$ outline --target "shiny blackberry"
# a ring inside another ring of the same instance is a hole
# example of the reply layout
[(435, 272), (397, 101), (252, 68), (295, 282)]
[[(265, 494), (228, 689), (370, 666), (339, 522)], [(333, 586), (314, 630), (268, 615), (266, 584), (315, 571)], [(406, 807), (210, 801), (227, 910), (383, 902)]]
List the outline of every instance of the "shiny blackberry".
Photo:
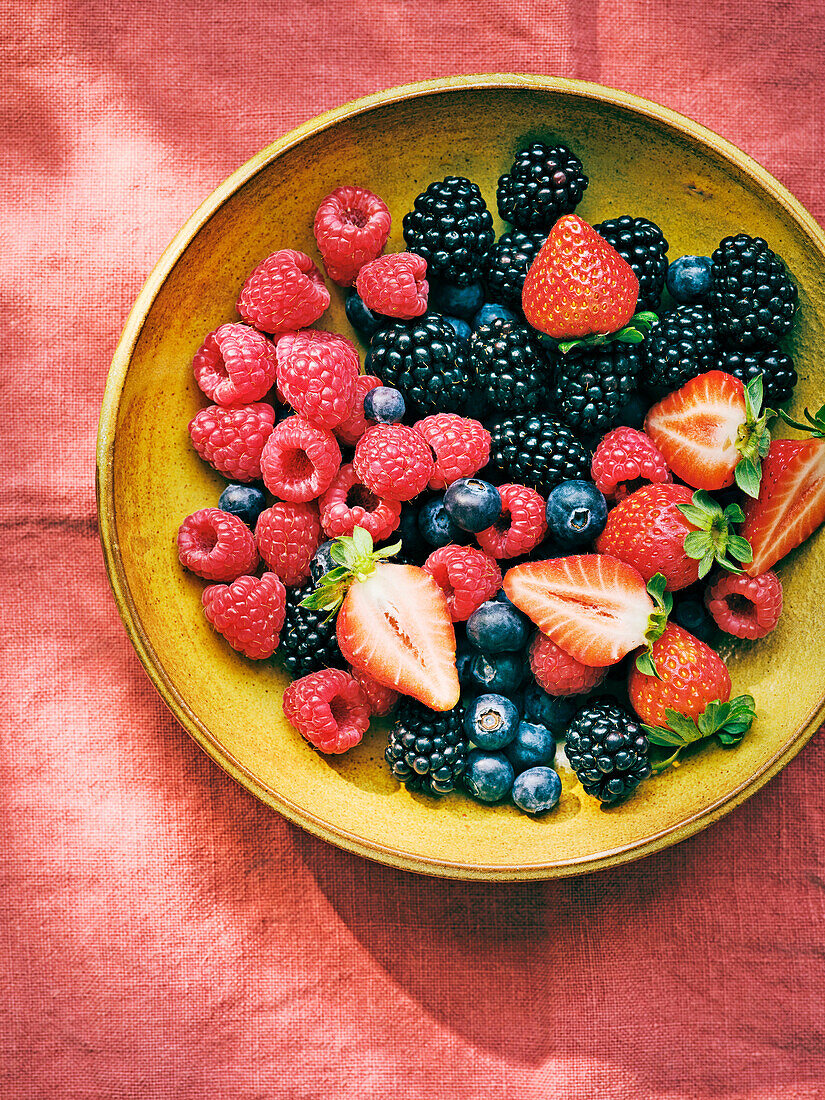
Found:
[(727, 345), (746, 349), (773, 346), (791, 326), (797, 305), (797, 290), (780, 257), (773, 252), (762, 238), (740, 234), (724, 239), (713, 253), (712, 283), (710, 301), (720, 339)]
[(335, 616), (325, 622), (330, 612), (310, 609), (300, 606), (300, 601), (314, 589), (314, 582), (301, 586), (286, 587), (285, 616), (277, 653), (287, 670), (296, 678), (328, 667), (343, 668), (347, 665), (337, 643)]
[(466, 178), (452, 176), (431, 184), (414, 200), (414, 209), (403, 217), (403, 233), (407, 249), (420, 255), (427, 261), (428, 275), (459, 286), (466, 286), (480, 279), (485, 257), (495, 238), (491, 216), (478, 187)]
[(791, 357), (777, 348), (747, 350), (725, 349), (720, 353), (718, 365), (720, 369), (739, 378), (745, 385), (761, 373), (763, 377), (763, 404), (772, 408), (789, 400), (798, 381), (798, 376)]
[(470, 394), (470, 362), (466, 343), (460, 339), (451, 323), (440, 314), (428, 313), (411, 321), (399, 321), (382, 326), (373, 336), (366, 362), (366, 372), (377, 375), (385, 385), (401, 391), (407, 401), (425, 412), (462, 410)]
[(517, 414), (497, 419), (488, 424), (491, 434), (491, 463), (507, 481), (526, 485), (546, 495), (553, 486), (561, 481), (590, 477), (591, 453), (569, 428), (547, 413)]
[(716, 368), (719, 349), (713, 317), (709, 309), (702, 305), (682, 305), (659, 319), (646, 340), (647, 354), (641, 377), (642, 385), (658, 396), (679, 388), (692, 378)]
[(643, 344), (636, 345), (614, 342), (594, 347), (576, 347), (566, 355), (558, 356), (555, 372), (553, 396), (559, 420), (587, 435), (602, 434), (619, 423), (621, 411), (638, 389), (638, 381), (645, 357)]
[(548, 358), (534, 330), (525, 325), (498, 319), (474, 331), (469, 344), (471, 365), (477, 376), (477, 384), (482, 391), (490, 408), (515, 412), (530, 412), (547, 406), (550, 365)]
[(611, 697), (606, 696), (590, 700), (576, 711), (565, 735), (565, 752), (570, 763), (586, 792), (604, 803), (615, 803), (629, 795), (642, 780), (650, 776), (649, 743), (637, 719)]
[(595, 230), (617, 251), (633, 270), (639, 280), (639, 293), (637, 310), (658, 310), (661, 296), (668, 270), (667, 252), (669, 245), (660, 228), (650, 220), (624, 215), (618, 218), (605, 221), (594, 226)]
[(494, 302), (499, 302), (506, 306), (521, 307), (523, 285), (527, 273), (546, 239), (547, 234), (540, 230), (526, 233), (516, 228), (499, 238), (491, 248), (486, 257), (484, 276), (486, 282), (488, 298)]
[(434, 712), (412, 698), (403, 697), (399, 703), (394, 724), (390, 731), (385, 757), (395, 777), (404, 783), (409, 790), (433, 794), (444, 794), (452, 791), (466, 768), (469, 745), (464, 729), (464, 711), (461, 705), (448, 712)]
[(497, 201), (499, 213), (504, 220), (523, 230), (542, 230), (547, 234), (560, 216), (572, 212), (581, 200), (588, 183), (581, 161), (569, 149), (562, 145), (550, 147), (538, 141), (520, 151), (508, 173), (500, 177), (497, 189)]

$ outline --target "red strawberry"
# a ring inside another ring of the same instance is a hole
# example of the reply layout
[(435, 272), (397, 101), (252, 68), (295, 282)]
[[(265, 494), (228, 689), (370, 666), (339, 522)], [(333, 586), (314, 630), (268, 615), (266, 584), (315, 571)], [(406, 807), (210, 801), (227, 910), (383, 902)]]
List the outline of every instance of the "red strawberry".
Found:
[(647, 675), (634, 666), (629, 678), (628, 691), (631, 704), (643, 721), (654, 726), (666, 726), (669, 721), (665, 711), (669, 709), (689, 718), (698, 719), (712, 701), (726, 702), (730, 698), (731, 683), (727, 668), (721, 659), (711, 648), (678, 625), (670, 624), (652, 647), (651, 654), (658, 676)]
[(635, 314), (639, 289), (638, 278), (624, 259), (589, 225), (576, 215), (568, 213), (557, 221), (528, 272), (523, 286), (522, 305), (526, 319), (535, 328), (558, 340), (569, 341), (595, 334), (613, 333), (625, 326)]
[(506, 596), (564, 651), (585, 665), (600, 667), (615, 663), (632, 650), (646, 645), (661, 633), (664, 623), (660, 597), (655, 603), (640, 573), (630, 565), (608, 555), (572, 555), (567, 557), (520, 565), (508, 570), (503, 585)]

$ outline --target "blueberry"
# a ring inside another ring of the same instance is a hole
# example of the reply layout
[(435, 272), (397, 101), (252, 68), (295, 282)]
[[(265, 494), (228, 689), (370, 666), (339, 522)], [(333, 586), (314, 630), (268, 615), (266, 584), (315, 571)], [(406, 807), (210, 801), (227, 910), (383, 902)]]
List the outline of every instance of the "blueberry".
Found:
[(554, 808), (558, 804), (561, 794), (561, 781), (556, 771), (548, 767), (533, 767), (518, 775), (512, 785), (512, 799), (516, 806), (524, 812), (530, 814), (539, 814)]
[(471, 319), (481, 307), (484, 299), (484, 286), (480, 283), (473, 283), (463, 287), (459, 287), (449, 283), (443, 283), (439, 281), (431, 281), (428, 302), (429, 308), (446, 315), (453, 316), (464, 319)]
[(431, 500), (422, 507), (418, 515), (418, 524), (419, 530), (424, 539), (430, 546), (438, 548), (455, 541), (461, 532), (449, 517), (443, 503), (443, 498), (437, 497)]
[(327, 540), (319, 546), (310, 563), (310, 578), (316, 584), (323, 575), (338, 565), (332, 558), (331, 551), (334, 540)]
[(501, 749), (515, 738), (519, 722), (519, 712), (517, 706), (504, 696), (496, 694), (484, 694), (477, 697), (465, 711), (464, 725), (468, 738), (481, 749), (492, 751)]
[(514, 775), (512, 765), (502, 753), (488, 753), (478, 750), (473, 750), (469, 754), (463, 780), (467, 789), (472, 796), (481, 801), (491, 803), (499, 801), (509, 793), (513, 785)]
[(712, 277), (712, 259), (706, 256), (681, 256), (669, 265), (666, 277), (666, 286), (673, 299), (679, 304), (690, 304), (704, 301), (710, 292)]
[(444, 492), (444, 507), (453, 523), (465, 530), (475, 533), (485, 530), (494, 524), (501, 514), (502, 506), (501, 495), (496, 487), (476, 477), (457, 479)]
[(219, 509), (237, 516), (250, 527), (254, 528), (258, 518), (266, 506), (266, 498), (264, 493), (259, 489), (249, 485), (230, 483), (223, 491), (219, 498), (218, 505)]
[(464, 687), (470, 686), (476, 683), (471, 674), (471, 668), (472, 662), (477, 655), (477, 651), (464, 638), (457, 641), (456, 662), (456, 667), (460, 684)]
[(564, 550), (580, 549), (592, 542), (604, 529), (607, 518), (607, 507), (605, 497), (592, 482), (581, 480), (562, 481), (551, 490), (546, 503), (546, 517), (550, 534)]
[(404, 397), (400, 391), (391, 387), (380, 386), (371, 390), (365, 395), (363, 403), (364, 414), (367, 419), (373, 420), (383, 423), (397, 423), (403, 419), (406, 409)]
[(672, 614), (672, 619), (678, 624), (705, 643), (709, 642), (715, 637), (714, 621), (702, 602), (692, 599), (685, 599), (677, 602)]
[(552, 731), (543, 725), (523, 721), (518, 724), (515, 738), (506, 746), (505, 752), (517, 774), (535, 766), (552, 764), (555, 756), (556, 743)]
[(493, 599), (481, 604), (469, 618), (466, 625), (468, 640), (480, 650), (488, 654), (512, 653), (522, 649), (526, 643), (529, 631), (524, 617), (509, 601), (503, 602)]
[(502, 653), (494, 655), (478, 654), (471, 662), (470, 671), (474, 680), (489, 692), (507, 695), (519, 688), (525, 674), (525, 668), (521, 655), (512, 653)]
[(535, 681), (531, 681), (524, 690), (523, 714), (526, 721), (547, 727), (552, 730), (559, 731), (566, 729), (581, 703), (581, 696), (551, 696), (540, 687)]
[(445, 315), (444, 320), (448, 322), (454, 329), (459, 339), (466, 343), (470, 340), (472, 334), (472, 330), (469, 324), (461, 318)]
[(368, 308), (354, 289), (348, 293), (345, 302), (345, 312), (348, 320), (354, 329), (365, 338), (369, 339), (382, 324), (386, 323), (386, 319), (376, 315)]
[(472, 323), (473, 329), (477, 329), (484, 325), (488, 325), (493, 321), (497, 319), (518, 322), (518, 319), (515, 313), (503, 306), (497, 303), (485, 303), (473, 318)]

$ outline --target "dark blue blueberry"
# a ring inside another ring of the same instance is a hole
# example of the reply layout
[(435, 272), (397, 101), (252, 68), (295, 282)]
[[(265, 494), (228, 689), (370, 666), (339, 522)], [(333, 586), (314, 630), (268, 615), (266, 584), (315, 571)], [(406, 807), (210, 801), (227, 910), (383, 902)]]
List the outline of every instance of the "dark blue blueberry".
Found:
[(581, 704), (581, 696), (551, 696), (540, 687), (535, 681), (531, 681), (524, 690), (523, 714), (526, 721), (547, 727), (552, 730), (561, 731), (566, 729), (575, 713)]
[(692, 599), (685, 599), (677, 602), (672, 614), (672, 619), (678, 624), (701, 640), (707, 643), (711, 642), (715, 636), (714, 620), (702, 602)]
[(460, 340), (468, 343), (472, 334), (472, 330), (469, 324), (461, 318), (445, 315), (444, 319), (452, 326)]
[(243, 484), (229, 483), (219, 497), (218, 505), (219, 509), (237, 516), (250, 527), (254, 528), (258, 518), (266, 506), (266, 496), (259, 488)]
[(459, 287), (452, 284), (433, 280), (430, 284), (428, 303), (428, 308), (449, 316), (467, 319), (472, 318), (478, 311), (482, 305), (484, 297), (484, 286), (480, 283), (473, 283), (463, 287)]
[(365, 304), (356, 291), (352, 289), (348, 294), (345, 301), (345, 312), (348, 320), (354, 329), (368, 341), (377, 329), (386, 323), (386, 319), (374, 314)]
[(505, 747), (505, 752), (517, 774), (535, 766), (552, 764), (555, 756), (556, 743), (552, 731), (543, 725), (522, 721), (518, 726), (515, 738)]
[(607, 518), (607, 504), (604, 496), (591, 481), (580, 480), (564, 481), (553, 487), (548, 496), (546, 506), (546, 516), (549, 533), (563, 550), (578, 550), (593, 542), (604, 529)]
[(666, 286), (671, 296), (677, 303), (684, 304), (698, 303), (707, 299), (710, 291), (712, 279), (712, 259), (707, 256), (681, 256), (669, 265), (666, 277)]
[(477, 697), (465, 710), (464, 725), (468, 738), (481, 749), (492, 751), (501, 749), (515, 738), (519, 722), (519, 708), (510, 700), (500, 694), (484, 694)]
[(514, 312), (497, 303), (485, 303), (473, 318), (472, 325), (474, 330), (491, 323), (497, 319), (518, 322), (518, 318)]
[(524, 812), (530, 814), (539, 814), (552, 809), (558, 804), (561, 794), (561, 781), (556, 771), (548, 767), (532, 767), (518, 775), (512, 785), (512, 799), (516, 806)]
[(371, 390), (365, 395), (363, 403), (364, 414), (367, 419), (373, 420), (383, 423), (396, 423), (402, 420), (406, 411), (406, 407), (403, 394), (395, 388), (384, 386), (380, 386)]
[(525, 618), (509, 601), (503, 602), (493, 599), (481, 604), (469, 618), (466, 625), (468, 640), (481, 651), (488, 654), (513, 653), (521, 650), (526, 643), (529, 631)]
[(457, 479), (446, 490), (443, 497), (444, 507), (453, 523), (465, 530), (475, 533), (485, 530), (494, 524), (501, 514), (502, 506), (501, 495), (496, 487), (476, 477)]
[(456, 665), (459, 681), (463, 688), (472, 685), (476, 685), (476, 681), (472, 678), (471, 669), (472, 662), (478, 654), (476, 650), (464, 639), (457, 640), (456, 661)]
[(463, 778), (464, 784), (471, 795), (478, 800), (488, 803), (498, 802), (510, 793), (514, 779), (513, 767), (502, 753), (489, 753), (474, 749), (469, 755)]
[(331, 550), (334, 540), (327, 540), (319, 546), (310, 563), (310, 577), (313, 582), (317, 583), (322, 576), (337, 566), (337, 563), (332, 559)]
[(441, 547), (456, 541), (461, 532), (452, 521), (446, 511), (441, 497), (436, 497), (425, 504), (420, 510), (418, 516), (418, 522), (419, 530), (424, 540), (432, 547)]
[(492, 655), (478, 654), (471, 663), (470, 668), (472, 678), (488, 692), (509, 695), (519, 687), (525, 675), (525, 667), (521, 654), (501, 653)]

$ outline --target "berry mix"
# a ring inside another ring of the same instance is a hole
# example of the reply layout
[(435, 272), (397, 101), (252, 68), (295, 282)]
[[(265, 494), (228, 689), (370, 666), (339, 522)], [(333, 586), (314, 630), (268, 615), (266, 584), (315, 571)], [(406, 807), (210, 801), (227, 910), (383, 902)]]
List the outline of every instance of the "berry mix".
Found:
[[(557, 768), (571, 768), (586, 793), (603, 803), (617, 803), (700, 741), (737, 745), (756, 715), (752, 696), (731, 697), (731, 677), (717, 649), (723, 637), (757, 640), (774, 630), (782, 611), (782, 587), (773, 567), (825, 520), (825, 408), (799, 422), (779, 408), (790, 399), (798, 376), (781, 342), (793, 323), (798, 293), (784, 264), (763, 239), (741, 234), (723, 239), (712, 255), (669, 258), (663, 230), (645, 217), (622, 216), (590, 226), (574, 213), (589, 183), (580, 160), (568, 148), (532, 143), (497, 184), (498, 213), (512, 227), (497, 239), (484, 197), (472, 181), (452, 176), (429, 184), (403, 219), (404, 253), (385, 253), (392, 217), (382, 198), (359, 186), (338, 187), (318, 206), (313, 229), (327, 278), (347, 290), (346, 315), (369, 349), (364, 363), (350, 339), (315, 326), (331, 302), (329, 288), (311, 257), (287, 248), (268, 256), (245, 281), (236, 304), (240, 318), (207, 335), (194, 360), (195, 379), (210, 402), (188, 425), (193, 447), (230, 481), (217, 503), (184, 519), (177, 543), (182, 565), (209, 582), (202, 600), (207, 620), (239, 652), (252, 660), (278, 659), (293, 678), (282, 698), (288, 722), (321, 753), (342, 753), (361, 742), (374, 716), (390, 716), (386, 764), (408, 789), (438, 796), (458, 789), (485, 803), (509, 801), (533, 816), (556, 807), (563, 789)], [(770, 439), (777, 416), (806, 434), (803, 440)]]

